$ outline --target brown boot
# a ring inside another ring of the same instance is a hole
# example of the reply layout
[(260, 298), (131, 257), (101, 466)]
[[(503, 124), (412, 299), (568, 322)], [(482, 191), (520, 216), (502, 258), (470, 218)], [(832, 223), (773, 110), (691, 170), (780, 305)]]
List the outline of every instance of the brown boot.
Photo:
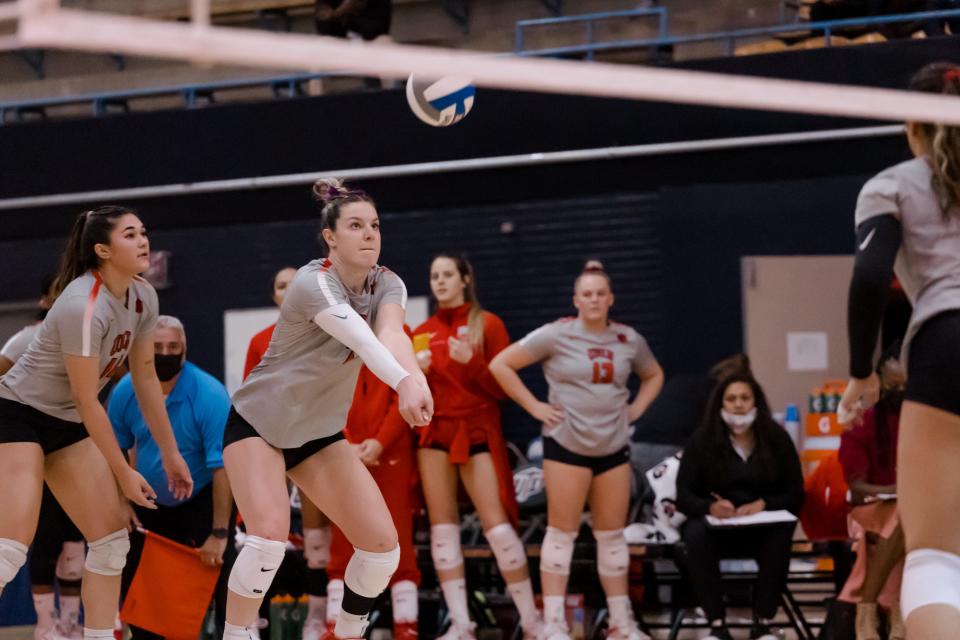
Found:
[(889, 617), (889, 640), (905, 640), (906, 636), (905, 626), (899, 602), (895, 602), (890, 606)]
[(881, 640), (879, 633), (879, 625), (877, 603), (864, 603), (862, 602), (857, 604), (856, 615), (856, 640)]

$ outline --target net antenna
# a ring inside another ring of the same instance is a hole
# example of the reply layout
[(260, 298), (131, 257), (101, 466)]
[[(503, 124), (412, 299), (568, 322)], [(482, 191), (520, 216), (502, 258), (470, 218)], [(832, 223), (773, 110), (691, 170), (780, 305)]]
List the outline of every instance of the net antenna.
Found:
[(437, 78), (450, 75), (472, 78), (478, 86), (541, 92), (837, 116), (871, 120), (938, 122), (960, 126), (960, 101), (955, 97), (894, 90), (606, 63), (496, 56), (483, 52), (383, 43), (361, 43), (321, 36), (213, 26), (210, 22), (210, 0), (191, 0), (191, 23), (171, 22), (59, 7), (59, 0), (18, 0), (17, 4), (0, 0), (0, 20), (18, 20), (16, 35), (0, 40), (0, 48), (45, 48), (104, 52), (187, 61), (203, 65), (220, 64), (308, 72), (339, 72), (402, 79), (413, 73)]

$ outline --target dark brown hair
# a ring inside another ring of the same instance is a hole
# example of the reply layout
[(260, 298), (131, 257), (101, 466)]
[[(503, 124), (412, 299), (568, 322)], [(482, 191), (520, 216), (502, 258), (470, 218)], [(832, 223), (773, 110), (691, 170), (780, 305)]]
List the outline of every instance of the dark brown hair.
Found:
[(328, 229), (335, 231), (337, 222), (340, 216), (342, 206), (354, 202), (367, 202), (374, 204), (373, 199), (362, 190), (350, 188), (339, 178), (320, 178), (314, 184), (312, 189), (314, 198), (321, 204), (321, 216), (320, 231), (318, 238), (326, 256), (329, 252), (329, 248), (323, 236), (322, 231)]
[(51, 289), (51, 298), (56, 299), (69, 283), (89, 270), (97, 268), (100, 263), (95, 251), (96, 244), (110, 245), (110, 235), (120, 218), (127, 214), (137, 214), (133, 208), (114, 205), (107, 205), (83, 212), (77, 216), (72, 228)]

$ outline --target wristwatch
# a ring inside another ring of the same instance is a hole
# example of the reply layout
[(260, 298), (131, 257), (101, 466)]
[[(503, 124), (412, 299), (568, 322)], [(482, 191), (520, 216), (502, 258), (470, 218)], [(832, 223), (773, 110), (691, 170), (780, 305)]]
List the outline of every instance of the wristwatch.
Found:
[(226, 539), (228, 536), (228, 528), (213, 528), (210, 535), (218, 539)]

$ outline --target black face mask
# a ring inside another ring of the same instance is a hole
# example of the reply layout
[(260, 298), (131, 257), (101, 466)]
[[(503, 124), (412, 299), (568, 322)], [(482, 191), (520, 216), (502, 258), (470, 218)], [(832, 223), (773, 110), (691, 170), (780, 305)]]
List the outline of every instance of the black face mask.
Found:
[(160, 381), (165, 382), (171, 380), (181, 371), (183, 364), (183, 354), (165, 354), (163, 355), (155, 355), (155, 366), (158, 377)]

